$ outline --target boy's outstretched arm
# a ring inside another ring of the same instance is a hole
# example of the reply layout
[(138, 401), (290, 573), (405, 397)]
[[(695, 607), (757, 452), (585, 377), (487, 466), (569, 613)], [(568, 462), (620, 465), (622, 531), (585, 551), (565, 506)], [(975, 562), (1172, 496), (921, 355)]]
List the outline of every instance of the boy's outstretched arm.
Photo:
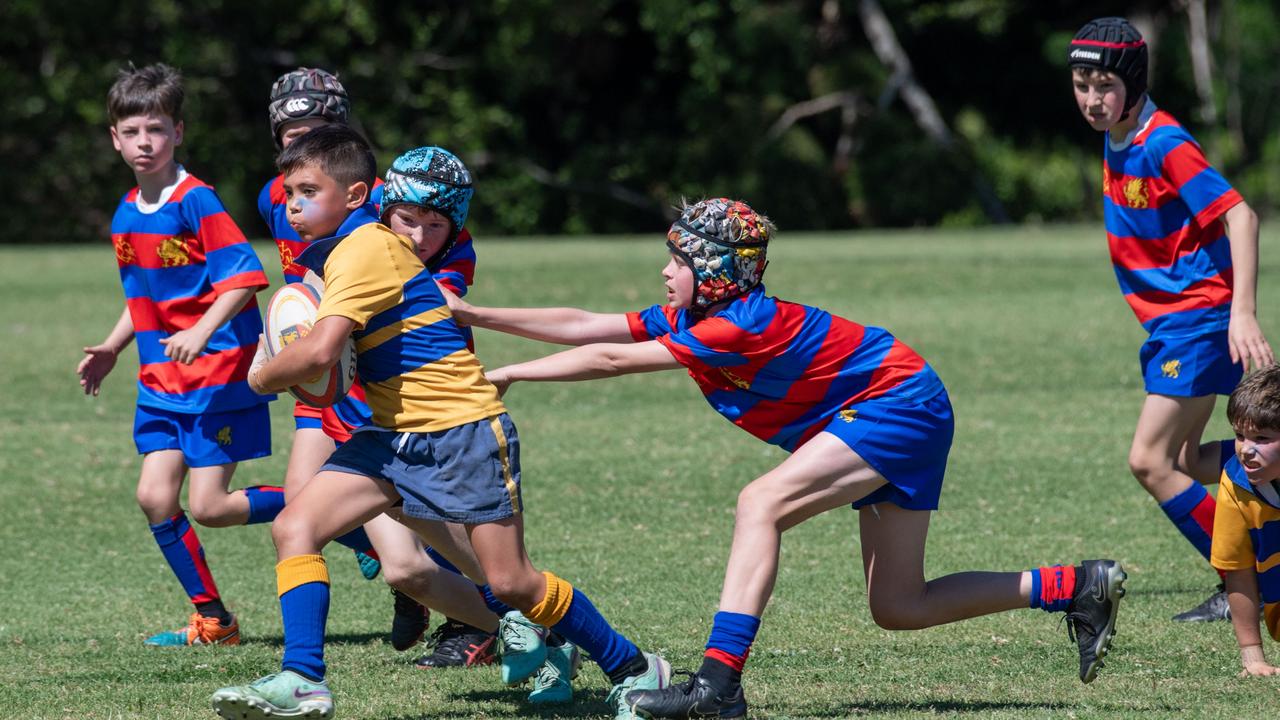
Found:
[(134, 338), (134, 329), (130, 313), (126, 305), (118, 320), (106, 339), (100, 344), (82, 348), (86, 356), (78, 364), (77, 373), (80, 377), (80, 384), (86, 394), (95, 396), (99, 394), (102, 381), (114, 367), (119, 354)]
[(165, 355), (178, 362), (189, 365), (203, 352), (212, 334), (232, 317), (240, 312), (257, 291), (256, 287), (240, 287), (221, 292), (197, 322), (192, 327), (179, 331), (159, 341), (165, 348)]
[(1265, 659), (1259, 626), (1259, 595), (1256, 571), (1252, 569), (1226, 571), (1225, 582), (1232, 623), (1241, 653), (1242, 677), (1253, 676), (1266, 676), (1280, 674), (1280, 669), (1269, 664)]
[(596, 313), (574, 308), (490, 308), (471, 305), (442, 287), (454, 318), (460, 324), (503, 332), (541, 341), (569, 345), (585, 345), (595, 343), (628, 343), (634, 341), (624, 313)]
[(265, 360), (265, 341), (260, 339), (258, 352), (247, 379), (250, 386), (257, 394), (273, 394), (316, 377), (336, 364), (344, 347), (345, 340), (355, 329), (355, 322), (343, 316), (328, 316), (319, 320), (305, 337), (291, 343), (272, 359)]
[(650, 372), (681, 367), (669, 350), (656, 340), (630, 344), (602, 343), (586, 345), (526, 362), (505, 366), (485, 374), (503, 393), (513, 381), (571, 381), (595, 379), (633, 373)]
[(1228, 210), (1223, 216), (1229, 240), (1233, 267), (1233, 295), (1228, 337), (1230, 354), (1233, 362), (1242, 363), (1246, 371), (1273, 364), (1275, 360), (1273, 352), (1258, 323), (1256, 316), (1256, 295), (1258, 256), (1258, 220), (1256, 214), (1243, 200)]

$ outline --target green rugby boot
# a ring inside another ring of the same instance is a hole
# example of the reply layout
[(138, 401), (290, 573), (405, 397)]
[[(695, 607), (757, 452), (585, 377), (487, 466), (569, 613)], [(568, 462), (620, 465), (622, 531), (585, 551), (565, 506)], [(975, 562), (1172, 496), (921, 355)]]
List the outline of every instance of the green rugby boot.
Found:
[(508, 685), (518, 685), (533, 676), (547, 659), (546, 635), (547, 630), (529, 620), (518, 611), (513, 610), (500, 619), (498, 633), (498, 642), (502, 681)]
[(605, 701), (615, 709), (615, 720), (634, 720), (642, 716), (636, 714), (626, 696), (633, 690), (664, 690), (670, 686), (671, 669), (666, 660), (657, 654), (643, 653), (648, 665), (646, 671), (639, 675), (626, 678), (623, 682), (613, 686)]
[(533, 677), (533, 689), (528, 697), (529, 702), (535, 704), (559, 704), (571, 702), (573, 696), (572, 681), (577, 677), (581, 663), (581, 654), (577, 646), (566, 641), (559, 646), (547, 648), (547, 659), (538, 669)]
[(223, 688), (215, 692), (211, 698), (212, 708), (223, 718), (230, 720), (267, 720), (277, 718), (304, 718), (308, 720), (330, 720), (334, 715), (334, 705), (330, 690), (324, 682), (315, 683), (292, 671), (284, 671), (261, 678), (246, 686), (235, 686)]

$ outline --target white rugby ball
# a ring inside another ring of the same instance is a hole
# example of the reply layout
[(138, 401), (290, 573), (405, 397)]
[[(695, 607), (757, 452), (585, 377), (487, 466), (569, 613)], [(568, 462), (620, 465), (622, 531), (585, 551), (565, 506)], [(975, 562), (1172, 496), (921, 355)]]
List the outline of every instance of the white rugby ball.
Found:
[[(266, 344), (265, 352), (270, 359), (281, 352), (287, 345), (306, 336), (314, 326), (322, 293), (310, 284), (295, 282), (280, 288), (269, 301), (266, 312), (264, 337)], [(349, 335), (337, 363), (318, 377), (288, 388), (289, 392), (306, 405), (322, 408), (331, 406), (346, 396), (355, 380), (356, 370), (356, 347)]]

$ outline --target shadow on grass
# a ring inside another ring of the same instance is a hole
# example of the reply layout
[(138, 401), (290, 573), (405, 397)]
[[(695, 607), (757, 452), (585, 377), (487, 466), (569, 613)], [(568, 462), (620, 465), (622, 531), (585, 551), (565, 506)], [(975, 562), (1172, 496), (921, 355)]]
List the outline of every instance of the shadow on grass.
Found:
[[(957, 700), (873, 701), (850, 703), (821, 710), (806, 709), (802, 717), (854, 717), (873, 714), (897, 712), (980, 714), (1002, 711), (1048, 712), (1055, 716), (1064, 715), (1072, 711), (1085, 712), (1083, 708), (1070, 703), (1058, 702), (991, 701), (977, 700), (971, 701)], [(1160, 711), (1173, 713), (1182, 709), (1171, 705), (1149, 706), (1138, 709), (1131, 706), (1099, 706), (1095, 703), (1089, 706), (1089, 712), (1099, 711), (1101, 715), (1123, 715), (1127, 713)], [(786, 716), (785, 708), (770, 708), (774, 713)]]
[[(369, 644), (375, 641), (386, 641), (387, 633), (369, 632), (371, 633), (341, 633), (335, 634), (327, 633), (324, 639), (326, 645), (358, 645)], [(260, 636), (242, 637), (242, 644), (249, 645), (263, 645), (283, 647), (283, 635), (272, 635)]]
[[(501, 690), (482, 690), (459, 693), (452, 698), (462, 704), (483, 703), (485, 717), (538, 718), (598, 718), (612, 715), (612, 711), (605, 703), (606, 693), (598, 690), (575, 691), (573, 701), (565, 705), (539, 706), (531, 705), (526, 699), (528, 691), (526, 687)], [(461, 709), (453, 713), (445, 709), (435, 708), (428, 714), (394, 716), (386, 720), (426, 720), (471, 719), (477, 717), (474, 708)]]

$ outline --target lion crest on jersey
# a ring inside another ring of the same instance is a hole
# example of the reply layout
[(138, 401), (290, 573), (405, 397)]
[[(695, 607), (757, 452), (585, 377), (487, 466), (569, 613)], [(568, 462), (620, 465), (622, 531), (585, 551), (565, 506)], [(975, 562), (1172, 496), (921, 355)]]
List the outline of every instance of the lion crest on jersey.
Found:
[(216, 434), (216, 439), (220, 446), (228, 446), (232, 444), (232, 431), (230, 426), (223, 426)]
[(292, 251), (284, 240), (279, 240), (277, 243), (282, 264), (282, 267), (287, 268), (294, 263), (295, 257)]
[(1163, 376), (1169, 378), (1177, 379), (1179, 376), (1181, 368), (1181, 363), (1179, 359), (1174, 359), (1164, 362), (1161, 366)]
[(1148, 193), (1143, 178), (1131, 178), (1124, 186), (1123, 190), (1126, 201), (1129, 207), (1141, 209), (1149, 207)]
[(176, 236), (168, 238), (161, 242), (156, 251), (163, 262), (163, 267), (178, 267), (190, 264), (191, 260), (183, 238)]
[(118, 235), (113, 237), (113, 242), (115, 253), (119, 263), (123, 265), (132, 263), (136, 260), (136, 256), (134, 248), (125, 235)]

